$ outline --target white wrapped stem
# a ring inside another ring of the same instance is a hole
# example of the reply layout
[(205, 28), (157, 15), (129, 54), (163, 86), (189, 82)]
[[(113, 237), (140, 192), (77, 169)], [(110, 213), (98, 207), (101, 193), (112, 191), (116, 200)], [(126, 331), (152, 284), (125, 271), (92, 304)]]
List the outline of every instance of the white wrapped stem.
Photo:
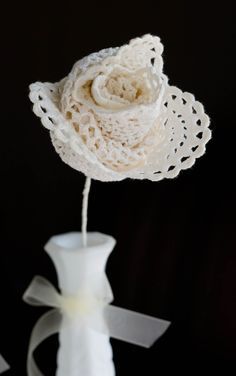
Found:
[(82, 211), (82, 234), (83, 246), (86, 246), (87, 244), (87, 230), (88, 212), (88, 203), (89, 193), (91, 185), (91, 179), (87, 177), (85, 183), (84, 189), (83, 192)]

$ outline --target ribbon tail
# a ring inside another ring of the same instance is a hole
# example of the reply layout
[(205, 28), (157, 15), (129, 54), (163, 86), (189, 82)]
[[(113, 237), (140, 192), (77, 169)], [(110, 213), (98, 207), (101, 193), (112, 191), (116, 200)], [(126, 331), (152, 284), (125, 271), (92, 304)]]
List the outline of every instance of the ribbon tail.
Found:
[(0, 373), (2, 373), (10, 369), (10, 367), (0, 353)]
[(27, 375), (30, 376), (43, 376), (43, 375), (36, 364), (33, 355), (34, 350), (36, 349), (39, 344), (52, 335), (57, 333), (60, 329), (62, 320), (62, 315), (58, 309), (53, 309), (48, 312), (42, 316), (36, 323), (33, 329), (30, 340), (27, 361)]
[(125, 309), (111, 305), (104, 308), (104, 318), (107, 325), (108, 329), (109, 336), (120, 340), (144, 347), (148, 348), (152, 346), (155, 341), (166, 331), (170, 324), (170, 322), (168, 321), (149, 316)]

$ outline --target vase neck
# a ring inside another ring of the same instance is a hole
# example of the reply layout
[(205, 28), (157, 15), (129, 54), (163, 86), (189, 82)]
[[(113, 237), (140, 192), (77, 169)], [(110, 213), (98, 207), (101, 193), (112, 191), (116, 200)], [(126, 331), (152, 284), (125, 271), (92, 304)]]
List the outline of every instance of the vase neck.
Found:
[(115, 240), (111, 237), (100, 233), (88, 233), (88, 247), (82, 247), (82, 237), (81, 233), (68, 233), (66, 234), (58, 235), (51, 238), (44, 248), (51, 258), (55, 266), (57, 273), (59, 286), (63, 294), (71, 295), (76, 294), (81, 290), (88, 290), (91, 292), (95, 292), (102, 288), (105, 282), (106, 277), (105, 273), (106, 263), (109, 256), (115, 244)]

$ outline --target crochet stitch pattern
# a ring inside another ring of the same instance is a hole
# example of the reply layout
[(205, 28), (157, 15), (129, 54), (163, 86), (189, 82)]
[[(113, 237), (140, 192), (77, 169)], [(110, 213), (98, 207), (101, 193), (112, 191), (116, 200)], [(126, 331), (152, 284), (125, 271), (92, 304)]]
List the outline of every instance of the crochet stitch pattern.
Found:
[(164, 178), (175, 178), (179, 172), (192, 166), (197, 158), (203, 155), (205, 151), (205, 146), (211, 137), (208, 118), (201, 103), (195, 100), (194, 96), (168, 84), (168, 78), (163, 72), (162, 45), (159, 38), (148, 34), (130, 41), (130, 43), (119, 48), (108, 48), (92, 54), (78, 61), (67, 77), (57, 83), (44, 83), (36, 82), (30, 86), (30, 98), (33, 103), (33, 112), (41, 118), (42, 123), (50, 132), (52, 143), (63, 161), (75, 169), (84, 173), (87, 177), (103, 181), (118, 181), (128, 178), (158, 181)]

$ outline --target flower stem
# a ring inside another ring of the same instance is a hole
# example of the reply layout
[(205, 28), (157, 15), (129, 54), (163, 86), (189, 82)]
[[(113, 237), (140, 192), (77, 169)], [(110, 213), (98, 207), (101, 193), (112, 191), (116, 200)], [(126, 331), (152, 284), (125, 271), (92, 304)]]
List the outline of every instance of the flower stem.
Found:
[(82, 212), (82, 242), (84, 247), (88, 246), (87, 245), (87, 230), (88, 212), (88, 200), (91, 183), (91, 178), (87, 177), (86, 178), (85, 184), (83, 192)]

